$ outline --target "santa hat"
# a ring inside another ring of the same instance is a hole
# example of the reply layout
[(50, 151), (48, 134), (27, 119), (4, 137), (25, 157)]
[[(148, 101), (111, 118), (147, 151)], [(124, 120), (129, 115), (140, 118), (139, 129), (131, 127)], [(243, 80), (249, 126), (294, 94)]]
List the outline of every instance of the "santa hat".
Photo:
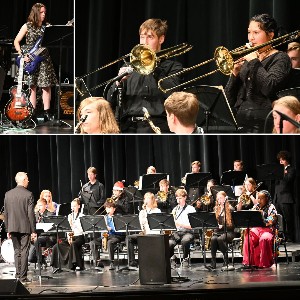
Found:
[(124, 185), (123, 182), (119, 181), (118, 181), (114, 184), (113, 189), (114, 190), (123, 190), (124, 189)]

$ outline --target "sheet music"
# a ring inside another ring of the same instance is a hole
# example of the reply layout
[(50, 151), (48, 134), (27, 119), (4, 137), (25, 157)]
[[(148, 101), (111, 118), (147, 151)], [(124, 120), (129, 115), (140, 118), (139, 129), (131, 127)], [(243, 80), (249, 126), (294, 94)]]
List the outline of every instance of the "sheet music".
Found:
[(36, 229), (39, 230), (44, 230), (42, 231), (47, 232), (53, 227), (54, 223), (37, 223), (36, 225)]

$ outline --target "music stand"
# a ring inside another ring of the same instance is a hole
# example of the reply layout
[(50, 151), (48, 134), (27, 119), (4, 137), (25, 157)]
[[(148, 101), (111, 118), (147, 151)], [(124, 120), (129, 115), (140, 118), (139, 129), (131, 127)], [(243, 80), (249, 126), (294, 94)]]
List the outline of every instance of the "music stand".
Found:
[(247, 228), (248, 238), (247, 237), (248, 243), (248, 254), (249, 264), (247, 268), (246, 266), (246, 269), (250, 269), (252, 270), (251, 262), (250, 243), (250, 227), (266, 227), (263, 217), (263, 216), (261, 211), (249, 210), (242, 210), (240, 211), (236, 211), (232, 212), (232, 217), (235, 227), (242, 228)]
[(59, 73), (58, 80), (59, 86), (58, 84), (57, 101), (57, 119), (53, 121), (53, 126), (61, 126), (62, 124), (63, 123), (71, 128), (72, 126), (65, 122), (60, 120), (60, 107), (61, 85), (61, 74), (62, 56), (62, 52), (63, 40), (67, 37), (73, 34), (74, 30), (74, 26), (60, 25), (53, 25), (45, 28), (44, 34), (41, 46), (44, 47), (54, 43), (59, 42)]
[(87, 191), (81, 190), (80, 193), (81, 198), (84, 205), (84, 211), (83, 209), (84, 214), (89, 214), (89, 215), (93, 214), (91, 211), (92, 208), (95, 208), (96, 212), (98, 208), (100, 208), (97, 204), (95, 197), (92, 191)]
[(216, 86), (200, 85), (198, 86), (190, 87), (184, 90), (194, 94), (198, 97), (197, 98), (200, 103), (199, 111), (196, 122), (198, 126), (205, 128), (205, 132), (208, 133), (209, 131), (209, 127), (211, 127), (213, 132), (228, 132), (237, 131), (238, 126), (232, 111), (225, 94), (224, 90), (222, 86)]
[(156, 173), (152, 174), (146, 174), (142, 176), (141, 187), (141, 189), (145, 190), (146, 189), (155, 189), (153, 190), (159, 189), (159, 184), (160, 180), (164, 179), (168, 179), (168, 174), (164, 173)]
[(256, 167), (257, 173), (257, 180), (260, 181), (264, 181), (262, 182), (268, 181), (270, 184), (269, 190), (272, 194), (272, 182), (276, 181), (277, 180), (282, 180), (284, 175), (284, 166), (280, 164), (276, 163), (270, 163), (272, 164), (267, 164), (259, 165)]
[(216, 202), (216, 196), (218, 192), (223, 191), (225, 192), (228, 198), (229, 202), (232, 201), (236, 201), (235, 198), (235, 196), (231, 186), (229, 185), (216, 185), (211, 187), (211, 191), (214, 199), (215, 204)]
[(160, 234), (163, 234), (163, 230), (165, 230), (176, 231), (177, 229), (175, 224), (174, 217), (172, 214), (156, 213), (152, 213), (154, 214), (147, 214), (147, 218), (150, 229), (151, 230), (160, 230)]
[(136, 269), (128, 267), (130, 262), (129, 259), (129, 254), (128, 239), (129, 231), (141, 231), (141, 228), (138, 215), (113, 215), (113, 220), (116, 232), (117, 231), (126, 232), (126, 236), (127, 256), (127, 266), (122, 268), (117, 271), (120, 272), (124, 270), (129, 271), (136, 271)]
[(201, 212), (189, 213), (188, 216), (190, 224), (193, 229), (202, 229), (202, 250), (204, 262), (204, 266), (206, 269), (206, 256), (205, 243), (205, 239), (204, 228), (216, 228), (218, 227), (218, 223), (216, 219), (215, 213), (211, 212), (203, 211), (199, 211)]
[[(67, 232), (67, 231), (71, 232), (71, 229), (67, 216), (48, 216), (43, 218), (44, 223), (53, 223), (53, 227), (51, 228), (55, 229), (57, 239), (58, 255), (58, 263), (59, 267), (52, 273), (57, 273), (62, 271), (61, 266), (61, 261), (59, 245), (59, 237), (58, 233), (61, 232)], [(47, 232), (51, 232), (52, 229), (51, 229)]]
[[(133, 207), (133, 214), (136, 214), (141, 208), (140, 202), (141, 204), (143, 201), (143, 196), (141, 192), (137, 188), (133, 187), (125, 187), (124, 190), (125, 194), (131, 198), (130, 202), (132, 203)], [(138, 205), (137, 210), (136, 212), (136, 204)]]
[(243, 185), (246, 177), (246, 172), (242, 171), (238, 171), (230, 170), (231, 171), (227, 171), (223, 172), (221, 178), (220, 183), (223, 185), (228, 185), (232, 186), (234, 192), (235, 189), (235, 186), (242, 185)]
[(61, 216), (68, 216), (71, 212), (71, 203), (61, 203), (63, 204), (59, 204), (58, 215)]
[[(53, 277), (45, 275), (41, 275), (41, 268), (42, 264), (41, 249), (40, 244), (38, 240), (38, 237), (46, 230), (42, 229), (36, 229), (37, 239), (36, 246), (37, 244), (36, 254), (37, 252), (37, 260), (39, 271), (39, 278), (40, 284), (42, 279), (42, 278), (51, 279), (53, 279)], [(44, 225), (41, 223), (36, 223), (39, 224), (40, 226)]]
[[(97, 232), (104, 232), (108, 231), (105, 219), (105, 216), (101, 215), (93, 215), (91, 216), (84, 216), (80, 217), (80, 221), (83, 231), (86, 232), (92, 231), (94, 242), (95, 240), (95, 232), (97, 229)], [(95, 268), (96, 264), (96, 263), (93, 258), (93, 262)]]

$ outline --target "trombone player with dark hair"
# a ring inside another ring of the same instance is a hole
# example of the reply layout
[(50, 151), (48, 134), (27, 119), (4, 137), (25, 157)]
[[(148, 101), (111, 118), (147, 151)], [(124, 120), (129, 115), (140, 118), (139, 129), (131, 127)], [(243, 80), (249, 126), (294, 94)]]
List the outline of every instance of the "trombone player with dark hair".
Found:
[[(120, 128), (122, 133), (153, 133), (152, 129), (144, 117), (142, 108), (145, 107), (148, 111), (154, 124), (161, 129), (161, 132), (170, 132), (167, 123), (166, 115), (164, 107), (164, 101), (169, 96), (158, 89), (158, 80), (164, 77), (175, 73), (183, 69), (181, 64), (167, 59), (158, 62), (153, 72), (144, 76), (135, 70), (129, 75), (123, 77), (119, 82), (115, 82), (108, 91), (107, 99), (111, 104), (113, 108), (121, 104), (119, 112)], [(139, 30), (140, 44), (146, 46), (156, 53), (161, 52), (161, 47), (165, 40), (168, 26), (166, 21), (159, 19), (148, 19), (141, 25)], [(168, 80), (165, 84), (169, 87), (177, 86), (180, 81), (179, 76), (174, 76)], [(119, 71), (119, 75), (128, 71), (128, 66), (123, 66)], [(148, 66), (142, 63), (140, 68), (145, 69)], [(147, 54), (145, 50), (140, 50)], [(119, 103), (120, 96), (122, 101)]]
[[(291, 69), (291, 63), (287, 54), (274, 48), (271, 41), (278, 36), (278, 29), (276, 21), (270, 16), (266, 14), (254, 15), (250, 20), (248, 28), (248, 40), (252, 47), (257, 47), (261, 45), (262, 47), (256, 51), (253, 51), (236, 61), (229, 80), (226, 86), (225, 91), (227, 97), (230, 104), (235, 110), (238, 125), (243, 128), (242, 131), (247, 132), (260, 133), (264, 132), (264, 126), (265, 120), (268, 114), (272, 109), (272, 101), (276, 99), (276, 93), (284, 88), (286, 79)], [(268, 132), (272, 132), (272, 123), (269, 124)]]

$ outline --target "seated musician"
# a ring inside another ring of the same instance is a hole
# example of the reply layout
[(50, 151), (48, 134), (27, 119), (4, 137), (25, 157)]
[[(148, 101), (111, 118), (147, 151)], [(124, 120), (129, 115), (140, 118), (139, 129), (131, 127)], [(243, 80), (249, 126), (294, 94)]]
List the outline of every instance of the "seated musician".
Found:
[(188, 214), (196, 212), (194, 207), (186, 203), (187, 197), (187, 193), (185, 189), (178, 189), (175, 193), (178, 205), (172, 210), (177, 231), (172, 233), (169, 240), (170, 252), (170, 257), (175, 260), (174, 253), (174, 249), (177, 244), (181, 244), (183, 249), (183, 259), (182, 264), (184, 267), (188, 266), (188, 258), (190, 251), (190, 246), (194, 239), (194, 235), (188, 218)]
[[(161, 232), (150, 230), (147, 217), (148, 214), (157, 213), (161, 213), (161, 211), (157, 206), (157, 202), (153, 193), (149, 192), (147, 192), (144, 196), (144, 201), (142, 209), (139, 213), (139, 219), (142, 231), (141, 234), (145, 235), (148, 234), (158, 234)], [(137, 267), (138, 263), (135, 259), (134, 249), (134, 245), (137, 245), (137, 239), (139, 235), (140, 234), (132, 234), (127, 237), (128, 241), (129, 264), (132, 267)]]
[[(45, 258), (45, 257), (42, 253), (42, 247), (44, 247), (48, 248), (52, 246), (56, 243), (56, 238), (52, 236), (48, 235), (43, 235), (37, 236), (37, 233), (32, 233), (31, 237), (31, 241), (32, 243), (30, 247), (29, 252), (28, 261), (32, 263), (36, 263), (38, 260), (37, 261), (37, 256), (41, 258), (40, 263), (46, 265)], [(42, 223), (43, 221), (43, 217), (45, 217), (53, 215), (53, 213), (48, 210), (47, 209), (47, 203), (46, 199), (40, 198), (37, 202), (35, 209), (35, 215), (36, 223)], [(37, 254), (37, 249), (39, 249), (39, 253)]]
[(250, 177), (246, 179), (243, 186), (242, 193), (239, 197), (238, 199), (237, 210), (248, 210), (252, 208), (257, 202), (256, 196), (257, 192), (256, 193), (257, 186), (255, 180), (252, 178)]
[(172, 190), (169, 190), (169, 186), (170, 182), (166, 179), (162, 179), (159, 183), (159, 187), (160, 189), (156, 195), (155, 194), (155, 198), (157, 201), (158, 207), (162, 212), (167, 213), (171, 213), (172, 209), (177, 205), (175, 194)]
[(254, 266), (260, 268), (268, 268), (272, 266), (273, 262), (273, 246), (275, 231), (277, 224), (277, 212), (275, 207), (272, 203), (271, 196), (269, 192), (265, 190), (261, 190), (258, 194), (258, 203), (251, 210), (260, 210), (262, 213), (264, 221), (265, 221), (266, 227), (256, 227), (250, 229), (250, 262), (249, 260), (248, 237), (248, 231), (247, 229), (244, 238), (243, 255), (243, 265), (249, 265)]
[(84, 216), (80, 211), (80, 202), (79, 198), (75, 198), (71, 203), (71, 208), (72, 212), (68, 216), (68, 220), (72, 231), (70, 235), (68, 232), (68, 239), (58, 244), (55, 244), (52, 250), (51, 265), (54, 269), (53, 273), (55, 273), (63, 267), (68, 268), (72, 270), (84, 270), (84, 261), (82, 255), (82, 247), (85, 242), (83, 231), (80, 220), (80, 217)]
[[(224, 259), (224, 266), (228, 266), (228, 248), (227, 244), (231, 242), (235, 236), (234, 230), (234, 226), (232, 220), (232, 212), (234, 209), (227, 200), (227, 194), (223, 191), (219, 191), (216, 196), (216, 203), (214, 209), (215, 214), (220, 228), (215, 229), (212, 236), (211, 241), (211, 265), (207, 268), (212, 269), (216, 269), (216, 255), (218, 249), (222, 252)], [(224, 221), (226, 217), (226, 222)]]
[(124, 185), (122, 181), (118, 181), (114, 184), (112, 192), (112, 196), (111, 198), (115, 201), (116, 207), (115, 215), (116, 214), (132, 214), (133, 212), (133, 206), (131, 202), (130, 204), (130, 200), (129, 198), (126, 194), (124, 190)]
[(199, 199), (196, 200), (196, 202), (195, 206), (196, 212), (203, 211), (213, 211), (214, 205), (214, 199), (211, 191), (211, 187), (217, 185), (217, 181), (215, 179), (211, 179), (207, 181), (206, 192), (206, 193), (202, 195)]
[(55, 215), (57, 214), (56, 211), (57, 213), (58, 204), (52, 200), (52, 195), (51, 191), (47, 190), (42, 190), (42, 192), (40, 194), (40, 199), (45, 199), (47, 201), (47, 205), (46, 207), (48, 211)]

